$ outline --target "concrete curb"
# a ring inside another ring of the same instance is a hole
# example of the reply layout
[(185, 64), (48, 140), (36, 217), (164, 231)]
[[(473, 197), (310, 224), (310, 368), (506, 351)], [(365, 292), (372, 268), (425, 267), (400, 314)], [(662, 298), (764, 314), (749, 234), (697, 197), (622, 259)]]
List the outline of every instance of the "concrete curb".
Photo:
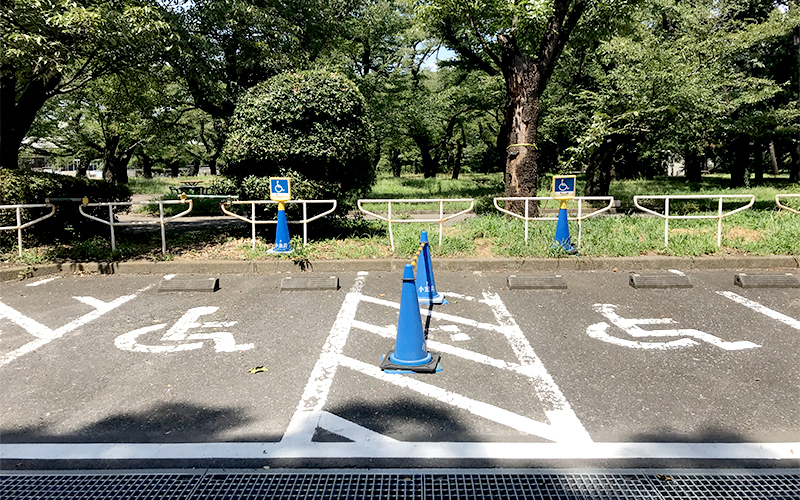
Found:
[[(0, 269), (0, 281), (9, 281), (61, 274), (188, 274), (267, 274), (301, 272), (327, 273), (365, 271), (399, 271), (410, 261), (403, 259), (368, 259), (326, 260), (296, 263), (288, 258), (262, 261), (217, 260), (199, 261), (135, 261), (104, 263), (91, 262), (81, 263), (48, 264)], [(473, 271), (544, 272), (567, 271), (634, 271), (675, 269), (682, 270), (743, 269), (800, 269), (800, 256), (751, 256), (705, 257), (642, 256), (638, 257), (592, 257), (509, 259), (497, 258), (433, 259), (433, 266), (439, 271)]]

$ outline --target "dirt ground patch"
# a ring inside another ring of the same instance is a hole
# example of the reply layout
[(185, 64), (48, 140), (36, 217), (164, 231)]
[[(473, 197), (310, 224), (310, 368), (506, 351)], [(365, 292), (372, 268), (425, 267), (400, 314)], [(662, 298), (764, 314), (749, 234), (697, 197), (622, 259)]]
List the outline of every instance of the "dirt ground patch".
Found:
[(760, 241), (762, 237), (761, 233), (755, 230), (738, 227), (732, 227), (726, 232), (725, 237), (729, 239), (740, 239), (747, 243)]

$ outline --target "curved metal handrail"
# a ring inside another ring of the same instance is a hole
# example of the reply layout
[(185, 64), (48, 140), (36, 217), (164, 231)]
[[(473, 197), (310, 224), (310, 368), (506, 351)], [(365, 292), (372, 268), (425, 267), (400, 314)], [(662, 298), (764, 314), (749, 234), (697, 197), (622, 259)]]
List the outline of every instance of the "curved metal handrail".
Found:
[[(193, 205), (193, 201), (184, 196), (178, 200), (141, 201), (139, 202), (110, 202), (88, 203), (88, 200), (79, 206), (79, 212), (83, 215), (88, 218), (107, 225), (111, 228), (111, 241), (112, 253), (116, 248), (114, 228), (120, 226), (151, 225), (158, 223), (161, 229), (162, 247), (162, 254), (166, 254), (165, 233), (165, 224), (191, 212)], [(152, 204), (159, 204), (159, 222), (143, 221), (114, 222), (114, 214), (113, 210), (115, 206), (151, 205)], [(109, 221), (105, 220), (84, 212), (83, 207), (102, 207), (104, 206), (108, 207)], [(165, 218), (164, 215), (164, 205), (182, 204), (186, 204), (190, 205), (188, 209), (175, 215)]]
[(794, 209), (785, 205), (781, 204), (780, 199), (783, 198), (800, 198), (800, 194), (775, 194), (775, 198), (777, 206), (788, 211), (798, 214), (800, 214), (800, 210)]
[[(17, 230), (18, 234), (18, 255), (22, 257), (22, 229), (29, 227), (54, 215), (56, 211), (56, 206), (49, 202), (42, 204), (26, 204), (4, 205), (0, 205), (0, 209), (15, 209), (16, 213), (16, 220), (17, 224), (14, 226), (8, 226), (0, 227), (0, 230)], [(23, 224), (21, 221), (21, 209), (32, 208), (46, 208), (51, 207), (51, 212), (34, 220), (29, 221)]]
[[(474, 198), (453, 198), (449, 199), (435, 198), (430, 198), (426, 199), (361, 199), (357, 200), (357, 205), (360, 211), (364, 213), (375, 217), (380, 220), (387, 221), (389, 225), (390, 245), (394, 252), (394, 244), (392, 223), (432, 223), (434, 222), (439, 224), (439, 247), (442, 243), (442, 235), (444, 222), (469, 212), (474, 208)], [(439, 218), (433, 219), (420, 218), (410, 219), (396, 219), (392, 218), (392, 203), (439, 203)], [(445, 202), (453, 202), (470, 203), (469, 208), (450, 215), (445, 216), (443, 206)], [(387, 203), (388, 209), (386, 217), (367, 210), (363, 208), (362, 203)]]
[[(559, 217), (529, 217), (529, 201), (556, 201), (551, 197), (495, 197), (493, 200), (494, 206), (501, 212), (508, 214), (525, 221), (525, 241), (527, 245), (529, 230), (529, 222), (537, 220), (546, 221), (556, 221)], [(571, 200), (577, 200), (578, 204), (578, 215), (573, 217), (568, 216), (568, 220), (578, 221), (578, 247), (581, 243), (582, 229), (582, 220), (589, 218), (610, 210), (614, 204), (614, 200), (613, 196), (585, 196), (583, 197), (575, 197)], [(500, 207), (497, 201), (525, 201), (525, 212), (524, 216)], [(584, 215), (582, 209), (582, 205), (583, 201), (608, 201), (608, 205), (604, 207)]]
[[(251, 248), (255, 249), (256, 233), (256, 224), (277, 224), (277, 220), (256, 220), (256, 216), (255, 209), (256, 205), (276, 204), (281, 203), (288, 204), (293, 203), (295, 204), (300, 203), (303, 207), (303, 220), (287, 220), (287, 223), (299, 224), (303, 224), (303, 245), (307, 245), (307, 224), (312, 221), (319, 219), (335, 211), (338, 205), (337, 200), (332, 200), (290, 200), (281, 202), (270, 200), (229, 200), (221, 203), (221, 210), (226, 214), (247, 222), (251, 224)], [(332, 203), (332, 209), (308, 218), (307, 214), (307, 204)], [(251, 204), (251, 218), (249, 219), (226, 209), (226, 204), (236, 205)]]
[[(721, 246), (721, 230), (723, 218), (747, 209), (754, 205), (755, 195), (751, 194), (735, 194), (731, 195), (637, 195), (633, 197), (634, 204), (637, 208), (645, 212), (664, 218), (665, 222), (665, 246), (668, 246), (668, 241), (669, 219), (680, 219), (684, 220), (693, 219), (718, 219), (718, 224), (717, 239), (718, 247)], [(718, 215), (691, 215), (669, 216), (669, 201), (678, 199), (718, 199)], [(665, 210), (663, 214), (647, 208), (643, 207), (639, 204), (639, 199), (663, 199), (665, 202)], [(750, 198), (749, 204), (731, 211), (723, 213), (723, 199), (740, 199), (743, 198)]]

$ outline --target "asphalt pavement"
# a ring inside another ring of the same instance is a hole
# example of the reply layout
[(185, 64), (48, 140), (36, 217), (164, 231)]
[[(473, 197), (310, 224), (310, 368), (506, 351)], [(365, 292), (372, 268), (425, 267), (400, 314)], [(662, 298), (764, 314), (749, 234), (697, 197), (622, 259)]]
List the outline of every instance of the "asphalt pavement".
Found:
[[(760, 260), (729, 268), (716, 261), (665, 259), (583, 260), (585, 270), (535, 262), (432, 262), (437, 286), (449, 303), (419, 308), (428, 350), (441, 353), (441, 369), (435, 373), (391, 374), (379, 369), (380, 360), (395, 346), (399, 318), (415, 319), (418, 311), (401, 308), (403, 261), (324, 263), (309, 273), (262, 268), (236, 271), (236, 262), (139, 264), (148, 270), (112, 266), (112, 274), (61, 272), (2, 284), (0, 291), (1, 455), (2, 469), (151, 466), (430, 467), (654, 467), (797, 467), (800, 434), (800, 288), (737, 286), (736, 274), (799, 277), (796, 260)], [(339, 289), (283, 291), (284, 278), (337, 277)], [(509, 289), (509, 276), (561, 279), (566, 289)], [(654, 276), (683, 285), (669, 288), (637, 288), (631, 285), (631, 274)], [(203, 278), (218, 282), (214, 290), (188, 291), (167, 285)]]

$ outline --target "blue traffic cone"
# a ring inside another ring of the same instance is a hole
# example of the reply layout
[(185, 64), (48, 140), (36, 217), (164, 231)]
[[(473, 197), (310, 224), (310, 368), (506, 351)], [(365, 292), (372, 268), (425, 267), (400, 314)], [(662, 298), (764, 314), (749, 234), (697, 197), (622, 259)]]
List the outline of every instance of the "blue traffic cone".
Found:
[(568, 217), (566, 207), (566, 203), (562, 202), (559, 211), (553, 248), (562, 248), (567, 253), (572, 254), (576, 254), (579, 252), (571, 244), (568, 222)]
[(420, 238), (420, 250), (418, 255), (417, 270), (417, 275), (415, 284), (417, 293), (418, 300), (420, 305), (441, 304), (447, 304), (445, 297), (437, 292), (433, 272), (428, 237), (426, 231), (422, 231)]
[(275, 244), (273, 248), (267, 251), (267, 253), (287, 253), (292, 251), (288, 226), (285, 210), (285, 206), (283, 202), (279, 202), (278, 207), (278, 212)]
[(412, 264), (405, 264), (396, 339), (395, 349), (383, 358), (379, 368), (392, 373), (421, 372), (436, 372), (440, 357), (439, 353), (434, 353), (426, 351), (426, 341), (421, 319), (418, 300), (414, 288), (415, 279)]

